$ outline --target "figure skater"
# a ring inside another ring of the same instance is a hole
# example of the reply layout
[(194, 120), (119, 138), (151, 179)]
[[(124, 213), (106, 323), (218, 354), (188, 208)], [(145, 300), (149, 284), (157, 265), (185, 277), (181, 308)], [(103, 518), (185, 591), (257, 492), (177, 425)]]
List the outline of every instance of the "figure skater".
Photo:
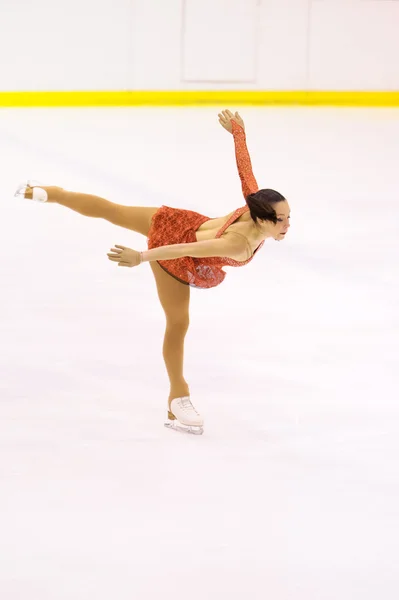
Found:
[(236, 161), (246, 204), (223, 217), (212, 218), (193, 211), (166, 206), (156, 207), (134, 207), (115, 204), (97, 196), (67, 191), (61, 187), (43, 186), (31, 181), (19, 188), (14, 195), (43, 202), (55, 202), (89, 217), (104, 219), (114, 224), (147, 236), (148, 250), (141, 252), (116, 244), (107, 255), (109, 260), (122, 267), (135, 267), (145, 262), (149, 262), (155, 278), (158, 296), (166, 317), (166, 327), (163, 345), (163, 356), (170, 383), (167, 427), (198, 434), (203, 433), (203, 419), (191, 403), (189, 387), (183, 375), (184, 341), (189, 325), (189, 309), (190, 287), (208, 289), (221, 284), (226, 276), (222, 266), (240, 267), (249, 263), (268, 238), (283, 240), (289, 228), (290, 208), (285, 198), (279, 193), (270, 189), (259, 189), (253, 174), (250, 157), (247, 149), (244, 123), (237, 111), (234, 116), (228, 109), (218, 115), (221, 126), (232, 134), (234, 139)]

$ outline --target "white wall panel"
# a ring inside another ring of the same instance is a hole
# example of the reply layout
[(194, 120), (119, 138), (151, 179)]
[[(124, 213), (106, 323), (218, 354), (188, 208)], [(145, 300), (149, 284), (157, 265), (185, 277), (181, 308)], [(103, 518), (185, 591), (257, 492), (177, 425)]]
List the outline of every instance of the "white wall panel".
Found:
[(130, 0), (70, 0), (66, 1), (34, 0), (0, 0), (0, 90), (69, 90), (122, 89), (126, 87), (129, 70), (129, 55), (127, 50), (130, 43), (132, 12)]
[(268, 90), (279, 90), (306, 89), (307, 85), (308, 30), (308, 22), (309, 0), (262, 0), (260, 18), (260, 27), (257, 88)]
[(182, 39), (183, 81), (221, 82), (256, 82), (256, 63), (259, 15), (258, 17), (259, 0), (183, 0), (184, 5)]
[(345, 2), (337, 0), (313, 0), (311, 8), (309, 83), (312, 89), (386, 90), (399, 89), (399, 2), (394, 0), (349, 0)]
[(132, 29), (130, 33), (132, 48), (132, 59), (128, 84), (128, 89), (181, 89), (181, 41), (183, 6), (183, 0), (133, 0), (133, 10)]
[[(193, 71), (187, 73), (187, 62), (182, 60), (182, 29), (185, 18), (183, 0), (134, 0), (135, 4), (132, 41), (134, 46), (133, 55), (134, 63), (130, 74), (129, 85), (130, 89), (307, 89), (308, 17), (309, 0), (259, 0), (257, 23), (258, 39), (256, 62), (256, 78), (254, 82), (228, 81), (222, 80), (217, 82), (184, 80), (194, 77)], [(235, 45), (238, 50), (245, 41), (244, 29), (240, 27)], [(202, 42), (205, 48), (207, 37)], [(211, 54), (210, 60), (216, 60)]]

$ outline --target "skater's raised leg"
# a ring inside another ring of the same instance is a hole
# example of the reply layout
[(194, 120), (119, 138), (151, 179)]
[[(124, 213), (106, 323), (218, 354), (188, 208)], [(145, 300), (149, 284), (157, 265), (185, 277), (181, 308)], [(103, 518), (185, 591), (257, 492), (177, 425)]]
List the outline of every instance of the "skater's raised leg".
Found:
[(95, 218), (101, 218), (121, 227), (132, 230), (147, 236), (149, 231), (152, 217), (158, 209), (157, 207), (146, 207), (126, 206), (113, 203), (99, 196), (88, 194), (68, 191), (60, 187), (52, 186), (27, 186), (26, 190), (24, 194), (25, 198), (30, 199), (36, 195), (41, 194), (42, 189), (47, 197), (45, 201), (59, 204), (75, 211), (85, 216)]

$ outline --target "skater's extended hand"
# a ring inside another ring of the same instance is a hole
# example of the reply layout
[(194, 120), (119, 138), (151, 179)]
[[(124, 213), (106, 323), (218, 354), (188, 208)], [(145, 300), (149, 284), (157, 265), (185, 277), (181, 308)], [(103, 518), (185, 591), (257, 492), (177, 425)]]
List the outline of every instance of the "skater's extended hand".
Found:
[(220, 125), (232, 134), (232, 125), (231, 121), (234, 120), (238, 124), (245, 130), (244, 122), (240, 116), (237, 111), (234, 115), (231, 111), (225, 110), (218, 114)]
[(125, 246), (115, 245), (115, 247), (111, 248), (111, 252), (107, 254), (110, 260), (118, 263), (118, 266), (129, 267), (133, 267), (138, 266), (141, 262), (141, 253), (132, 249), (124, 247)]

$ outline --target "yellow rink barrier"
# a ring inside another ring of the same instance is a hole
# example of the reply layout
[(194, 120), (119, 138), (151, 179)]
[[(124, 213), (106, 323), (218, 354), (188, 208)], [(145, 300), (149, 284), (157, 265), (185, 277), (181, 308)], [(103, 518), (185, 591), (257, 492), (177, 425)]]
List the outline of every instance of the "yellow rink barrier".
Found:
[(275, 105), (284, 106), (378, 107), (399, 107), (399, 91), (219, 91), (205, 91), (177, 90), (170, 91), (37, 91), (0, 92), (0, 107), (115, 107), (138, 106), (211, 106), (226, 107), (242, 105), (265, 106)]

